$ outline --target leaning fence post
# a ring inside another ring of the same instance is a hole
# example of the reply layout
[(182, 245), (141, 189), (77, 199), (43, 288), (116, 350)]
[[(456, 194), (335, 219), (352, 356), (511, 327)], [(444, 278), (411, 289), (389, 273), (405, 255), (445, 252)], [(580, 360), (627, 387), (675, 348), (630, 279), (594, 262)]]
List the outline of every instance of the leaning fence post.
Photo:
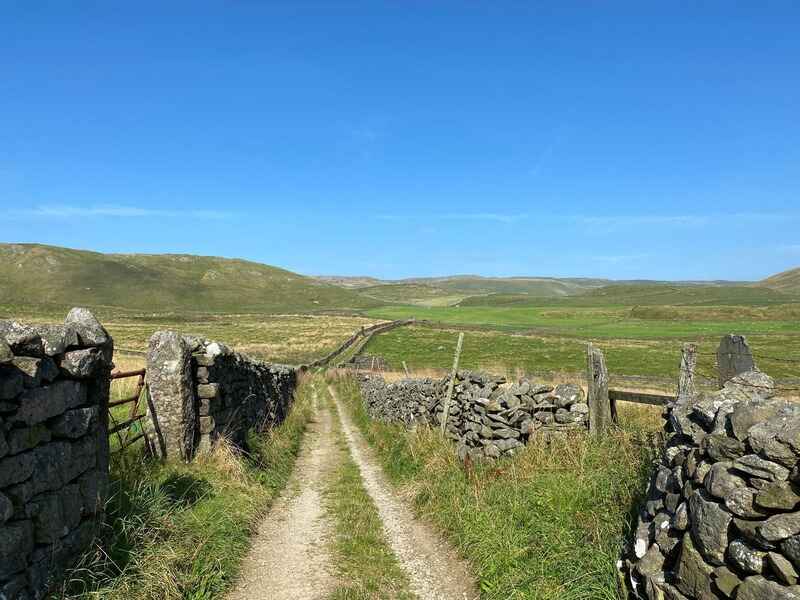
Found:
[(587, 383), (589, 411), (589, 420), (590, 432), (595, 434), (604, 432), (612, 425), (612, 411), (608, 393), (608, 375), (602, 351), (589, 343), (587, 347)]
[(460, 332), (458, 339), (450, 378), (444, 400), (443, 412), (441, 424), (441, 431), (444, 434), (449, 416), (450, 403), (459, 362), (464, 336), (463, 332)]
[(682, 348), (679, 375), (677, 394), (678, 398), (689, 396), (694, 396), (696, 392), (694, 378), (697, 360), (697, 345), (690, 343), (685, 343)]

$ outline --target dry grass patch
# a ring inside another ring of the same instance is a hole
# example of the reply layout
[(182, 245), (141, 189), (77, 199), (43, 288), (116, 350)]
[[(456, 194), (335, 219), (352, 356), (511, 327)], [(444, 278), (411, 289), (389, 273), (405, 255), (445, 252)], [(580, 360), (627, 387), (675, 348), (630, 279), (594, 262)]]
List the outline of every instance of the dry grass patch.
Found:
[(146, 350), (148, 341), (153, 332), (160, 329), (172, 329), (223, 342), (239, 351), (267, 361), (294, 364), (308, 362), (331, 351), (362, 327), (380, 323), (381, 319), (347, 316), (315, 315), (222, 315), (194, 316), (184, 319), (174, 315), (159, 317), (140, 316), (134, 319), (128, 316), (117, 317), (104, 323), (119, 347), (140, 351)]

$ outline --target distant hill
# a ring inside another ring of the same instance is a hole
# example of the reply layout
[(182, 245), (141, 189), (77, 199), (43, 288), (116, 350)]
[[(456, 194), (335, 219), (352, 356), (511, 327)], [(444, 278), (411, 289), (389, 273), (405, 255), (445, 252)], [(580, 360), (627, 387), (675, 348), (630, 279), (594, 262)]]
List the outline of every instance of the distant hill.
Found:
[(423, 284), (454, 292), (471, 295), (496, 293), (511, 294), (524, 294), (534, 297), (547, 298), (568, 296), (580, 293), (586, 290), (607, 284), (609, 280), (582, 278), (515, 277), (484, 277), (472, 275), (463, 275), (459, 276), (432, 278), (417, 278), (404, 280), (408, 283)]
[[(683, 281), (673, 282), (650, 280), (632, 280), (616, 281), (598, 278), (508, 277), (484, 277), (477, 275), (452, 275), (454, 276), (412, 278), (400, 280), (379, 280), (369, 277), (329, 277), (325, 279), (345, 287), (357, 288), (360, 293), (389, 303), (435, 305), (457, 304), (461, 306), (509, 306), (547, 304), (562, 301), (579, 304), (595, 304), (603, 301), (604, 296), (614, 301), (632, 293), (636, 296), (662, 296), (665, 301), (675, 296), (670, 290), (675, 287), (685, 291), (678, 294), (677, 300), (690, 302), (707, 294), (710, 299), (717, 297), (724, 298), (737, 295), (720, 292), (702, 291), (706, 289), (746, 287), (750, 282), (722, 281)], [(749, 292), (755, 299), (775, 299), (769, 292)]]
[(465, 298), (466, 294), (456, 292), (443, 288), (417, 283), (385, 283), (357, 289), (361, 295), (378, 300), (383, 303), (400, 304), (412, 304), (424, 306), (444, 306), (453, 305)]
[(759, 282), (758, 286), (795, 294), (800, 294), (800, 268), (795, 268), (771, 276)]
[(336, 309), (357, 309), (380, 305), (379, 301), (360, 295), (353, 291), (275, 267), (243, 260), (187, 255), (107, 254), (34, 244), (0, 244), (0, 303), (7, 304), (112, 306), (144, 311), (237, 312), (305, 312)]
[(385, 283), (389, 283), (376, 278), (365, 276), (316, 276), (315, 279), (342, 287), (355, 289), (381, 285)]
[[(498, 293), (509, 294), (524, 294), (532, 297), (557, 298), (581, 293), (589, 289), (608, 284), (610, 280), (587, 278), (512, 277), (485, 277), (477, 275), (454, 275), (441, 277), (424, 277), (393, 280), (383, 280), (370, 277), (344, 276), (322, 276), (317, 278), (343, 287), (356, 289), (370, 296), (383, 297), (392, 302), (395, 298), (424, 296), (425, 297), (444, 296), (463, 297)], [(393, 291), (380, 290), (380, 286), (391, 287)]]

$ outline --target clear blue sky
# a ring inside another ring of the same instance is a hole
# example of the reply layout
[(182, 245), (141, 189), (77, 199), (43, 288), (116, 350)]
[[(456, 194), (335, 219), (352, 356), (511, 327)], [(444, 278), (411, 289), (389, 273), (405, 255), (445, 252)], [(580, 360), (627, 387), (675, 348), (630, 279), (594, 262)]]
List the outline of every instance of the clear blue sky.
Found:
[(4, 2), (0, 7), (0, 219), (3, 241), (31, 241), (112, 252), (182, 252), (247, 258), (311, 274), (367, 274), (386, 277), (461, 273), (670, 278), (756, 279), (800, 263), (800, 2), (533, 2), (469, 1), (271, 2), (223, 0), (183, 2)]

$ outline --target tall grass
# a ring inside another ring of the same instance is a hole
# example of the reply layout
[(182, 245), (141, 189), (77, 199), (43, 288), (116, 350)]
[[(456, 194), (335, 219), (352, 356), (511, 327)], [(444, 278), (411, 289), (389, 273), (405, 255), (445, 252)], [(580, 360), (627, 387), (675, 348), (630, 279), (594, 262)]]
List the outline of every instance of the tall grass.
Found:
[(97, 546), (70, 575), (57, 596), (66, 598), (141, 599), (163, 600), (182, 599), (207, 599), (219, 597), (235, 578), (255, 526), (288, 480), (307, 424), (311, 415), (309, 382), (304, 382), (298, 390), (294, 404), (285, 422), (266, 434), (249, 436), (249, 453), (244, 453), (224, 443), (218, 444), (213, 452), (190, 463), (160, 463), (146, 460), (135, 451), (114, 454), (111, 473), (111, 495), (106, 507), (108, 528), (105, 541)]
[(483, 598), (502, 600), (522, 598), (534, 600), (616, 600), (618, 596), (615, 563), (628, 530), (631, 514), (645, 488), (647, 475), (655, 450), (651, 434), (655, 419), (639, 413), (634, 420), (621, 415), (626, 427), (599, 439), (579, 434), (561, 439), (533, 441), (515, 457), (489, 464), (462, 465), (456, 456), (452, 444), (427, 427), (408, 432), (399, 427), (370, 421), (362, 407), (356, 382), (344, 376), (336, 381), (338, 391), (371, 445), (376, 449), (392, 482), (410, 499), (417, 512), (437, 524), (476, 567)]

